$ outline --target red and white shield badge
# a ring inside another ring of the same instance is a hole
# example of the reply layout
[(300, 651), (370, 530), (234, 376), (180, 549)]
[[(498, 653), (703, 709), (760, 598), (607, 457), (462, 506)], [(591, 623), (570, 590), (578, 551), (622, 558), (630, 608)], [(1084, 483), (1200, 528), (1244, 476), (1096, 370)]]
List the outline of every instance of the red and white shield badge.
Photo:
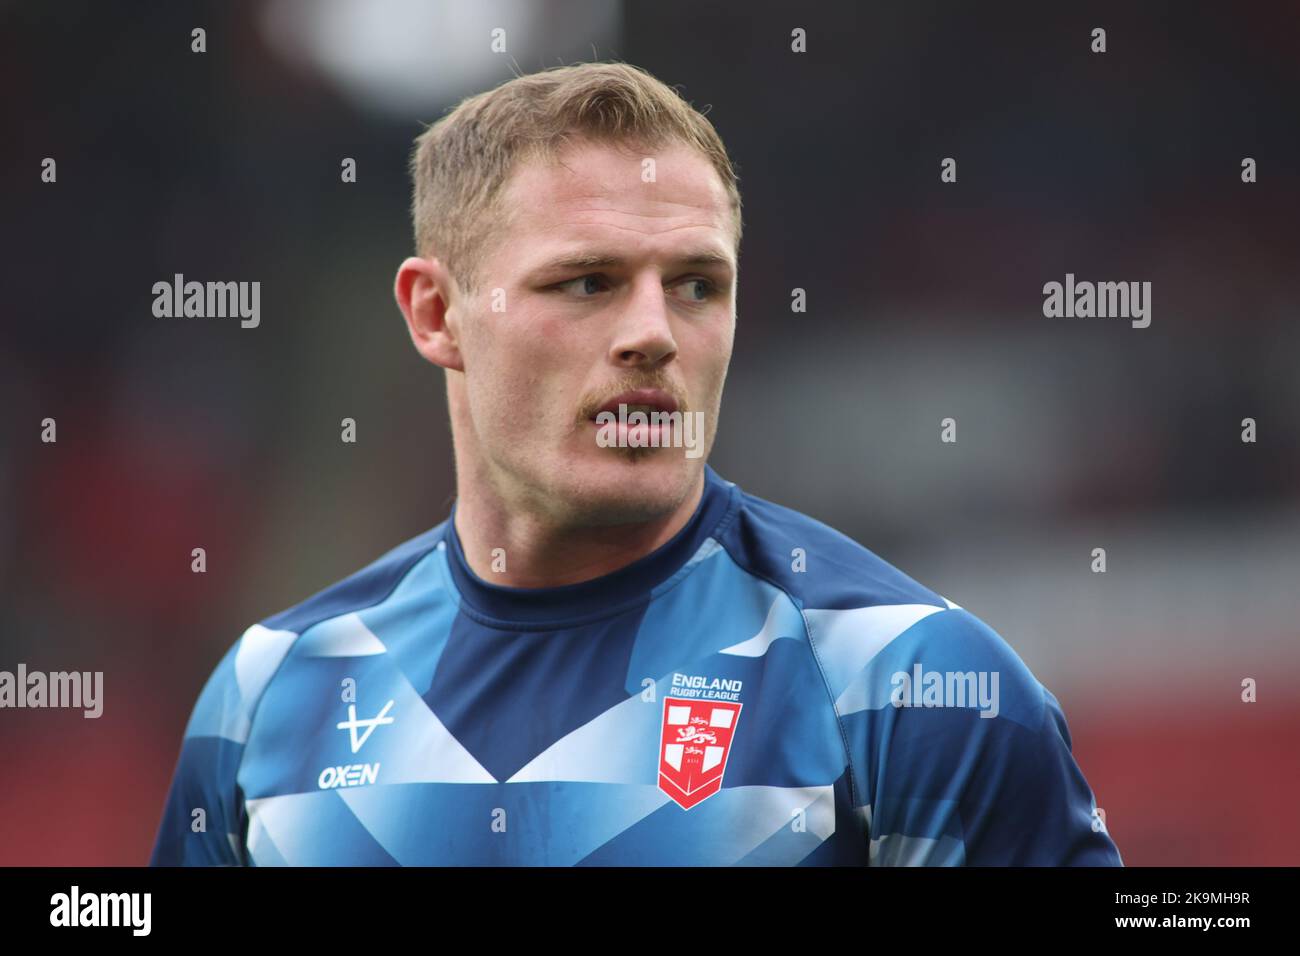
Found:
[(658, 787), (684, 809), (689, 809), (720, 790), (730, 746), (742, 705), (736, 702), (665, 697), (661, 737)]

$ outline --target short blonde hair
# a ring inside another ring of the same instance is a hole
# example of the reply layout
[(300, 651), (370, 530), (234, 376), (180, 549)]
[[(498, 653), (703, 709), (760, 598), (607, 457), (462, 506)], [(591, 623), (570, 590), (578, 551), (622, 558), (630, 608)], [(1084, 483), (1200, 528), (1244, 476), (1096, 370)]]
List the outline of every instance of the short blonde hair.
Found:
[(737, 256), (743, 223), (738, 177), (721, 139), (710, 122), (671, 88), (642, 69), (616, 62), (564, 66), (514, 78), (492, 90), (467, 98), (417, 137), (410, 161), (413, 190), (412, 214), (417, 252), (422, 256), (437, 256), (468, 292), (478, 288), (480, 267), (494, 234), (500, 235), (504, 218), (499, 204), (507, 182), (519, 163), (534, 160), (554, 160), (575, 139), (653, 150), (678, 143), (698, 150), (717, 172), (728, 195), (734, 218)]

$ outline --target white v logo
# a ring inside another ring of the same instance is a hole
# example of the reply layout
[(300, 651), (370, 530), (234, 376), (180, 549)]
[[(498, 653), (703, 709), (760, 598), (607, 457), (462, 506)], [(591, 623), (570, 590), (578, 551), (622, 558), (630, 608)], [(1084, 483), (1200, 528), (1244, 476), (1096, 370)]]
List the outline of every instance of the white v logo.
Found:
[[(348, 704), (348, 720), (337, 724), (337, 729), (346, 729), (350, 731), (352, 753), (357, 753), (378, 725), (385, 724), (392, 724), (395, 718), (386, 716), (395, 702), (390, 699), (377, 716), (373, 718), (357, 720), (355, 704)], [(358, 739), (357, 730), (361, 727), (366, 727), (365, 732)]]

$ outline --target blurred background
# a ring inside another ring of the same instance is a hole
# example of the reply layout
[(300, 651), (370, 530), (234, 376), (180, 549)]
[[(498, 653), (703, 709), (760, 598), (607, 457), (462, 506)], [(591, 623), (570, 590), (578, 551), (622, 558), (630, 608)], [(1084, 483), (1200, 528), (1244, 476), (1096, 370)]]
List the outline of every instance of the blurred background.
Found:
[[(413, 351), (390, 291), (396, 267), (411, 247), (405, 165), (412, 138), (464, 96), (559, 63), (616, 58), (649, 69), (709, 115), (738, 164), (745, 207), (736, 346), (712, 465), (745, 489), (828, 522), (995, 627), (1063, 704), (1077, 756), (1127, 864), (1300, 864), (1300, 233), (1300, 8), (1293, 4), (800, 4), (358, 0), (276, 0), (265, 3), (0, 2), (3, 317), (0, 321), (0, 669), (105, 671), (105, 715), (88, 721), (77, 711), (0, 710), (0, 864), (145, 864), (188, 713), (216, 661), (247, 626), (325, 587), (447, 516), (454, 484), (442, 375)], [(261, 325), (153, 317), (153, 282), (185, 277), (261, 281)], [(1042, 286), (1070, 272), (1080, 280), (1151, 281), (1153, 321), (1044, 318)], [(338, 441), (341, 418), (358, 420), (358, 444)], [(939, 442), (940, 419), (957, 418), (958, 443)], [(191, 548), (207, 548), (208, 573), (190, 573)], [(939, 182), (942, 158), (958, 159), (958, 183)], [(1091, 29), (1107, 29), (1108, 53), (1090, 53)], [(57, 419), (58, 444), (39, 441), (44, 417)], [(57, 185), (39, 181), (44, 157), (57, 159)], [(789, 52), (794, 27), (807, 30), (808, 53)], [(808, 312), (790, 312), (792, 288), (807, 289)], [(1258, 161), (1258, 183), (1240, 182), (1245, 156)], [(340, 182), (342, 158), (357, 160), (357, 183)], [(1094, 547), (1107, 549), (1108, 573), (1091, 573)], [(508, 55), (489, 49), (495, 27), (506, 29)], [(1258, 681), (1258, 702), (1242, 703), (1242, 679)], [(1257, 420), (1258, 442), (1240, 441), (1244, 417)], [(193, 28), (206, 29), (207, 53), (191, 53)]]

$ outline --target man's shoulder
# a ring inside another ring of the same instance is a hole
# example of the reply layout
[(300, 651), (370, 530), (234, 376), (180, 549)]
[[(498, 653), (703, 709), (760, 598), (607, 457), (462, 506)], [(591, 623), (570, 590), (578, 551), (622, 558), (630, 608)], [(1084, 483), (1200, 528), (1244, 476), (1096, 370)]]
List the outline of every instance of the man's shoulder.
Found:
[(1007, 702), (1002, 714), (1028, 726), (1040, 725), (1045, 702), (1042, 687), (1008, 642), (982, 618), (919, 582), (887, 560), (831, 526), (797, 510), (743, 492), (739, 514), (720, 537), (742, 566), (784, 589), (799, 604), (832, 690), (844, 711), (876, 710), (890, 699), (889, 677), (900, 671), (911, 672), (914, 661), (944, 662), (944, 670), (999, 673)]
[[(186, 732), (186, 737), (203, 736), (224, 737), (240, 743), (246, 740), (257, 703), (299, 637), (315, 625), (337, 619), (345, 625), (352, 614), (377, 606), (389, 598), (415, 567), (440, 548), (448, 521), (444, 522), (400, 544), (352, 574), (323, 589), (295, 605), (252, 624), (235, 639), (211, 673), (194, 708)], [(324, 638), (337, 650), (346, 645), (366, 643), (364, 626), (340, 627)]]
[(892, 605), (926, 605), (950, 609), (953, 604), (850, 536), (807, 514), (741, 490), (739, 512), (719, 536), (720, 542), (741, 566), (787, 591), (803, 609), (837, 610)]
[(415, 567), (442, 546), (450, 518), (433, 527), (399, 544), (355, 572), (317, 592), (299, 603), (259, 621), (258, 626), (274, 631), (286, 631), (299, 634), (318, 623), (347, 614), (371, 608), (387, 599)]

